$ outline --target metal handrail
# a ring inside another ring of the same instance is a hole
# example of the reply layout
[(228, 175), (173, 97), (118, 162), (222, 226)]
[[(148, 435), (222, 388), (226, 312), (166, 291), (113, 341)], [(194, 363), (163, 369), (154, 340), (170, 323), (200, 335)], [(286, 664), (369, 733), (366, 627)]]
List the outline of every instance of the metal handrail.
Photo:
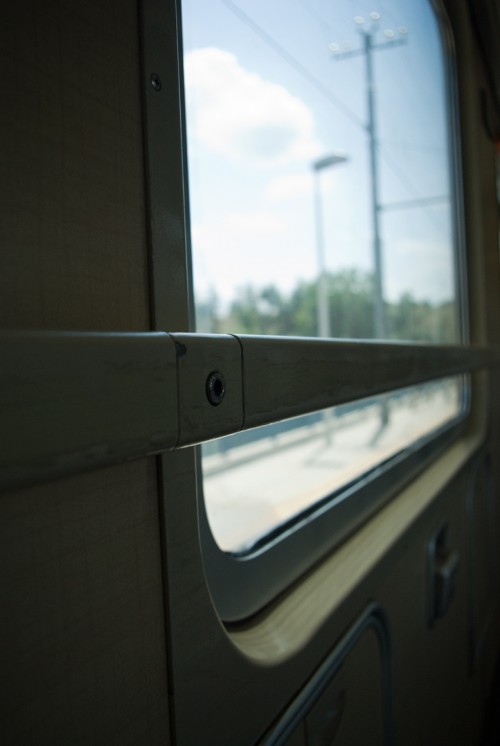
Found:
[(469, 347), (278, 337), (160, 333), (8, 332), (0, 333), (0, 413), (2, 421), (0, 455), (0, 489), (49, 479), (205, 441), (213, 438), (434, 379), (467, 372), (496, 364), (499, 358), (496, 350)]

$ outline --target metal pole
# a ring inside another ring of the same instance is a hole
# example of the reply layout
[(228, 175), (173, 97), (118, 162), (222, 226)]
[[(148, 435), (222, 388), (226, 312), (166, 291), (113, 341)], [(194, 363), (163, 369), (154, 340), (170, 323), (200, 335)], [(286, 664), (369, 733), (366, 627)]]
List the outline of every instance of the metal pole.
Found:
[(321, 171), (347, 161), (347, 156), (334, 153), (315, 160), (312, 164), (314, 184), (314, 205), (318, 275), (317, 292), (317, 329), (319, 337), (330, 337), (331, 331), (329, 313), (328, 288), (327, 283), (324, 233), (320, 175)]
[(374, 334), (377, 339), (385, 339), (387, 335), (383, 287), (382, 262), (382, 249), (380, 233), (380, 210), (378, 176), (378, 166), (376, 148), (376, 131), (372, 55), (372, 33), (363, 31), (366, 68), (367, 103), (368, 115), (367, 129), (369, 145), (372, 207), (374, 262)]
[[(372, 206), (373, 238), (374, 268), (374, 335), (376, 339), (387, 339), (386, 319), (384, 303), (382, 264), (382, 249), (380, 233), (380, 209), (378, 175), (378, 165), (376, 147), (375, 97), (373, 77), (372, 52), (372, 31), (363, 31), (366, 68), (366, 77), (368, 120), (367, 127), (369, 145)], [(380, 427), (373, 439), (373, 443), (375, 444), (389, 423), (389, 411), (387, 397), (382, 397), (380, 403)]]
[[(330, 47), (337, 59), (348, 57), (363, 53), (365, 57), (365, 75), (366, 81), (368, 121), (366, 127), (369, 149), (369, 163), (371, 183), (371, 196), (373, 235), (374, 274), (374, 326), (373, 330), (375, 339), (387, 339), (387, 321), (385, 311), (383, 285), (383, 269), (382, 246), (380, 231), (380, 213), (382, 208), (380, 204), (379, 194), (375, 106), (375, 96), (373, 74), (372, 53), (374, 48), (381, 49), (405, 42), (401, 38), (384, 44), (373, 44), (374, 27), (370, 30), (360, 29), (363, 40), (363, 49), (352, 51), (339, 54), (340, 46), (333, 43)], [(373, 444), (377, 441), (389, 422), (388, 400), (384, 396), (380, 401), (380, 410), (381, 418), (380, 427), (373, 439)], [(369, 13), (373, 21), (378, 21), (381, 16), (377, 13)], [(355, 23), (364, 24), (363, 18), (359, 17), (359, 22), (356, 18)]]
[(317, 328), (319, 337), (330, 337), (330, 327), (329, 308), (326, 269), (324, 236), (322, 206), (320, 184), (320, 169), (314, 168), (314, 196), (316, 239), (318, 275), (317, 294)]
[[(323, 157), (313, 162), (314, 202), (318, 276), (317, 287), (317, 329), (319, 337), (326, 338), (331, 337), (328, 290), (326, 267), (324, 232), (321, 190), (321, 171), (325, 169), (346, 161), (347, 157), (341, 154), (332, 154)], [(322, 414), (326, 443), (330, 445), (332, 437), (332, 409), (325, 409)]]
[[(314, 201), (318, 276), (317, 285), (317, 326), (318, 336), (325, 338), (330, 337), (330, 328), (329, 305), (326, 270), (322, 203), (321, 198), (321, 189), (320, 178), (321, 168), (315, 165), (313, 173), (314, 185)], [(330, 408), (322, 411), (322, 418), (324, 425), (324, 434), (327, 445), (331, 443), (332, 433), (332, 412)]]

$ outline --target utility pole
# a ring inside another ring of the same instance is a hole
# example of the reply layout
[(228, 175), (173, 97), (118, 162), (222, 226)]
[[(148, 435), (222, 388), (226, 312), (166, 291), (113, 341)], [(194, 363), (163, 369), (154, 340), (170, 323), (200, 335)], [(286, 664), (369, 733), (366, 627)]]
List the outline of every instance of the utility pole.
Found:
[(367, 100), (367, 122), (365, 126), (368, 137), (370, 178), (371, 184), (371, 199), (373, 239), (374, 278), (375, 282), (374, 303), (374, 333), (376, 338), (383, 339), (387, 337), (386, 315), (384, 306), (382, 246), (380, 228), (380, 218), (381, 206), (379, 198), (379, 186), (377, 140), (375, 96), (375, 91), (373, 71), (373, 50), (384, 50), (406, 43), (407, 31), (405, 27), (399, 27), (397, 34), (391, 29), (385, 29), (384, 34), (386, 40), (381, 42), (375, 42), (375, 35), (378, 29), (377, 25), (380, 19), (380, 14), (373, 11), (370, 15), (371, 25), (365, 27), (365, 19), (360, 16), (355, 16), (354, 21), (358, 26), (363, 39), (362, 47), (352, 50), (335, 43), (330, 44), (329, 48), (333, 55), (335, 60), (342, 60), (348, 57), (364, 55), (365, 59), (365, 80)]
[(387, 334), (384, 304), (380, 229), (380, 211), (378, 166), (376, 146), (376, 127), (375, 116), (372, 54), (373, 44), (371, 32), (362, 32), (364, 45), (368, 121), (367, 126), (369, 146), (372, 202), (373, 245), (374, 261), (375, 289), (375, 337), (382, 339), (386, 338)]
[[(387, 339), (387, 326), (384, 302), (382, 246), (380, 228), (380, 218), (381, 206), (379, 198), (379, 187), (375, 91), (373, 71), (373, 50), (383, 50), (406, 43), (407, 31), (406, 27), (400, 27), (396, 33), (391, 29), (384, 29), (385, 41), (379, 42), (374, 41), (381, 14), (371, 11), (369, 25), (365, 25), (365, 19), (357, 15), (354, 20), (363, 38), (363, 44), (360, 48), (352, 50), (335, 43), (328, 45), (336, 60), (362, 55), (365, 57), (365, 81), (367, 100), (367, 122), (365, 126), (368, 137), (373, 238), (374, 282), (374, 336), (378, 339)], [(380, 428), (372, 440), (375, 444), (389, 422), (388, 400), (383, 396), (380, 405)]]

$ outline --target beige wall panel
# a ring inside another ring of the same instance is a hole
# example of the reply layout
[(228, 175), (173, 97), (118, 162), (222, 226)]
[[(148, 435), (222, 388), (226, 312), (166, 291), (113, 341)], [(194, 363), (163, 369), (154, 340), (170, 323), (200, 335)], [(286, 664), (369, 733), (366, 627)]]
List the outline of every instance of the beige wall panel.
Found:
[(352, 651), (348, 655), (339, 673), (325, 691), (313, 709), (306, 717), (307, 746), (325, 746), (333, 743), (337, 746), (349, 746), (366, 743), (372, 746), (383, 746), (387, 743), (383, 716), (384, 710), (384, 700), (381, 651), (377, 637), (371, 629), (364, 632)]
[(155, 744), (168, 742), (167, 725), (165, 651), (158, 517), (154, 460), (144, 460), (0, 497), (0, 640), (0, 698), (1, 744), (125, 744)]
[(0, 13), (1, 106), (0, 111), (0, 238), (2, 254), (0, 328), (41, 328), (138, 330), (149, 328), (146, 270), (144, 198), (137, 17), (136, 3), (131, 0), (122, 3), (34, 1), (22, 3), (3, 3)]
[[(456, 45), (458, 50), (458, 74), (461, 91), (462, 158), (463, 162), (465, 202), (467, 215), (467, 249), (471, 329), (471, 338), (475, 341), (482, 340), (498, 347), (500, 331), (500, 267), (498, 245), (499, 208), (495, 180), (495, 146), (486, 126), (485, 105), (491, 83), (483, 65), (483, 49), (469, 21), (470, 17), (465, 1), (455, 2), (447, 0), (447, 8), (454, 24)], [(491, 454), (497, 454), (500, 446), (500, 401), (497, 371), (492, 369), (478, 394), (485, 397), (488, 419), (488, 448)], [(489, 692), (500, 643), (500, 600), (498, 592), (493, 600), (494, 604), (493, 621), (486, 636), (482, 660), (476, 675), (481, 677), (483, 692)], [(497, 458), (492, 457), (492, 491), (495, 496), (495, 506), (488, 517), (488, 524), (497, 538), (500, 533), (500, 471)], [(490, 541), (483, 528), (483, 536), (476, 532), (476, 554), (473, 561), (480, 566), (491, 565)], [(500, 570), (498, 555), (495, 568), (497, 588)], [(475, 531), (478, 527), (477, 522), (480, 516), (476, 515)]]
[[(0, 18), (1, 105), (0, 110), (0, 328), (92, 330), (148, 330), (149, 320), (137, 13), (136, 1), (31, 2), (1, 3)], [(152, 458), (0, 496), (0, 742), (6, 746), (53, 744), (164, 744), (169, 742), (165, 637), (156, 466)]]
[[(172, 490), (166, 492), (166, 504), (169, 509), (166, 525), (173, 648), (171, 664), (175, 683), (174, 698), (178, 743), (186, 746), (199, 742), (201, 733), (208, 743), (248, 745), (258, 742), (279, 714), (283, 713), (319, 664), (370, 601), (379, 601), (387, 612), (393, 643), (396, 742), (417, 746), (424, 744), (443, 696), (442, 675), (446, 676), (446, 660), (459, 650), (455, 663), (459, 674), (452, 682), (458, 691), (445, 703), (443, 729), (449, 726), (454, 704), (467, 697), (467, 644), (465, 602), (465, 567), (460, 568), (458, 594), (441, 626), (449, 643), (436, 651), (431, 643), (438, 638), (426, 628), (426, 566), (425, 543), (444, 516), (451, 524), (454, 545), (465, 563), (464, 504), (464, 483), (457, 479), (457, 465), (471, 454), (477, 440), (457, 442), (449, 452), (321, 564), (248, 625), (231, 625), (228, 637), (216, 619), (204, 591), (204, 579), (192, 526), (196, 518), (194, 500), (177, 500), (176, 495), (187, 493), (190, 470), (188, 449), (166, 455)], [(469, 702), (471, 720), (478, 716), (477, 704)], [(444, 485), (445, 493), (436, 495), (439, 485)]]
[[(413, 526), (411, 535), (402, 536), (394, 553), (374, 572), (372, 580), (373, 590), (387, 609), (392, 631), (394, 688), (395, 742), (411, 746), (440, 746), (445, 743), (473, 745), (479, 733), (480, 706), (474, 684), (469, 676), (469, 642), (467, 624), (467, 590), (465, 513), (466, 477), (464, 472), (452, 482)], [(460, 560), (454, 596), (446, 614), (429, 627), (427, 600), (428, 583), (427, 560), (427, 543), (445, 523), (450, 528), (450, 549), (459, 552)]]

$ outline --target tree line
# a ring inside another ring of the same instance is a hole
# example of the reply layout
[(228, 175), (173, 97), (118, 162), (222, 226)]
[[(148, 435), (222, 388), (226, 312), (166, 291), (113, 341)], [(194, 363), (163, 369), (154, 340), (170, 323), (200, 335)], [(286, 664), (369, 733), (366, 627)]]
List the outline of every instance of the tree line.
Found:
[[(197, 304), (197, 328), (200, 332), (223, 333), (229, 332), (255, 334), (317, 336), (318, 280), (302, 281), (288, 294), (271, 284), (259, 289), (249, 286), (243, 287), (224, 313), (220, 311), (220, 303), (215, 293), (206, 300)], [(354, 269), (327, 274), (326, 279), (331, 337), (366, 339), (374, 338), (374, 279), (372, 274)], [(457, 339), (457, 324), (455, 304), (451, 301), (433, 303), (416, 299), (409, 293), (403, 293), (397, 302), (385, 301), (384, 306), (388, 339), (436, 343), (451, 343)]]

